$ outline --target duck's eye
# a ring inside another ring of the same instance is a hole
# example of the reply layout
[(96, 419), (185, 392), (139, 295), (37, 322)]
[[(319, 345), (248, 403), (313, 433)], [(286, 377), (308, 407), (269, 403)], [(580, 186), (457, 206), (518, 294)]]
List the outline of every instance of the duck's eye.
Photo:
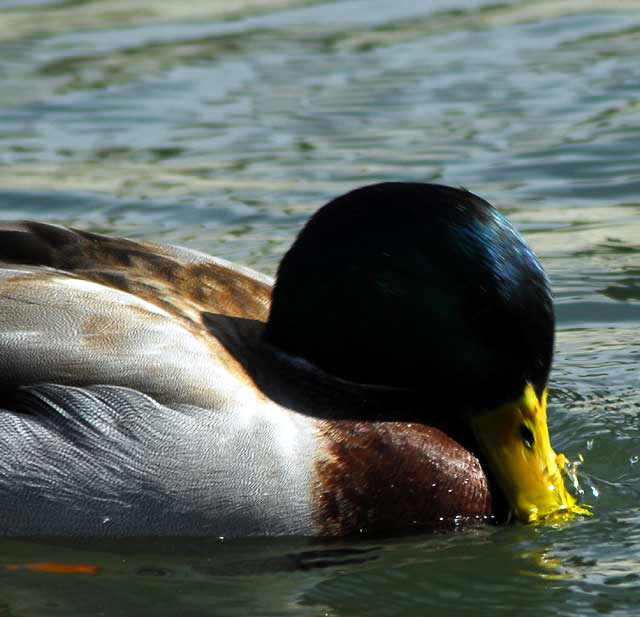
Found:
[(533, 433), (529, 427), (523, 424), (520, 427), (520, 434), (526, 447), (532, 449), (535, 441)]

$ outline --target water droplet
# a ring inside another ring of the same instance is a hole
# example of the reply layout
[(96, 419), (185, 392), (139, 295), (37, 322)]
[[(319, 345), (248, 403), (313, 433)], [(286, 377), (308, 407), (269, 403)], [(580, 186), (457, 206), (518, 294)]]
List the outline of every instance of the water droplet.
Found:
[(592, 449), (594, 444), (594, 440), (593, 439), (589, 439), (588, 441), (587, 439), (586, 446), (587, 450), (591, 450)]
[(629, 458), (629, 462), (633, 465), (637, 463), (640, 459), (639, 459), (638, 455), (634, 455)]
[(591, 486), (591, 490), (594, 497), (599, 497), (599, 493), (598, 489), (594, 486)]
[(110, 517), (106, 516), (105, 516), (102, 521), (102, 524), (106, 524), (110, 522)]

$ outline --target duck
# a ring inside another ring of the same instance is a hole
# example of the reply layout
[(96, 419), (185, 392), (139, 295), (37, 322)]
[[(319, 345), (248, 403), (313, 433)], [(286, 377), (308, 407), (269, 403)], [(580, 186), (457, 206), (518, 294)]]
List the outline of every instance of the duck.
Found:
[(298, 536), (337, 538), (431, 532), (516, 520), (524, 523), (573, 518), (585, 512), (566, 489), (562, 475), (565, 459), (552, 450), (547, 423), (547, 386), (554, 347), (554, 311), (548, 280), (536, 256), (508, 220), (486, 201), (464, 189), (425, 183), (386, 182), (358, 188), (329, 202), (310, 218), (280, 262), (275, 280), (245, 267), (189, 249), (114, 237), (33, 221), (4, 221), (0, 227), (0, 535), (90, 537), (177, 536), (203, 537)]

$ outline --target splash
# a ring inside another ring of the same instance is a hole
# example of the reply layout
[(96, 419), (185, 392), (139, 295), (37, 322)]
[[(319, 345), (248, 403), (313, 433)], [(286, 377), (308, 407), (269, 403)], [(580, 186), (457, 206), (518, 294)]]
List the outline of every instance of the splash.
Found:
[(587, 504), (578, 504), (576, 499), (564, 488), (564, 483), (562, 479), (562, 475), (566, 475), (570, 481), (575, 493), (581, 497), (585, 494), (579, 482), (577, 470), (584, 460), (581, 454), (579, 460), (572, 462), (563, 454), (561, 453), (556, 456), (557, 474), (559, 482), (553, 484), (562, 487), (561, 503), (558, 509), (547, 512), (531, 511), (529, 522), (533, 523), (554, 524), (565, 522), (572, 520), (578, 516), (592, 516), (591, 506)]

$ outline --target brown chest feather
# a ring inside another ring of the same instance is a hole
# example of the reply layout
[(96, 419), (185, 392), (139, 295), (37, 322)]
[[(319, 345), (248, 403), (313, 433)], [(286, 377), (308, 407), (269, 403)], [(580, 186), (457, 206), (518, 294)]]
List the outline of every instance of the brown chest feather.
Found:
[(455, 526), (484, 521), (491, 516), (492, 504), (486, 477), (477, 459), (471, 453), (438, 429), (418, 424), (393, 422), (367, 423), (342, 421), (323, 425), (322, 446), (324, 454), (316, 464), (317, 482), (314, 498), (317, 522), (324, 536), (367, 535), (414, 532), (418, 530), (449, 529)]

